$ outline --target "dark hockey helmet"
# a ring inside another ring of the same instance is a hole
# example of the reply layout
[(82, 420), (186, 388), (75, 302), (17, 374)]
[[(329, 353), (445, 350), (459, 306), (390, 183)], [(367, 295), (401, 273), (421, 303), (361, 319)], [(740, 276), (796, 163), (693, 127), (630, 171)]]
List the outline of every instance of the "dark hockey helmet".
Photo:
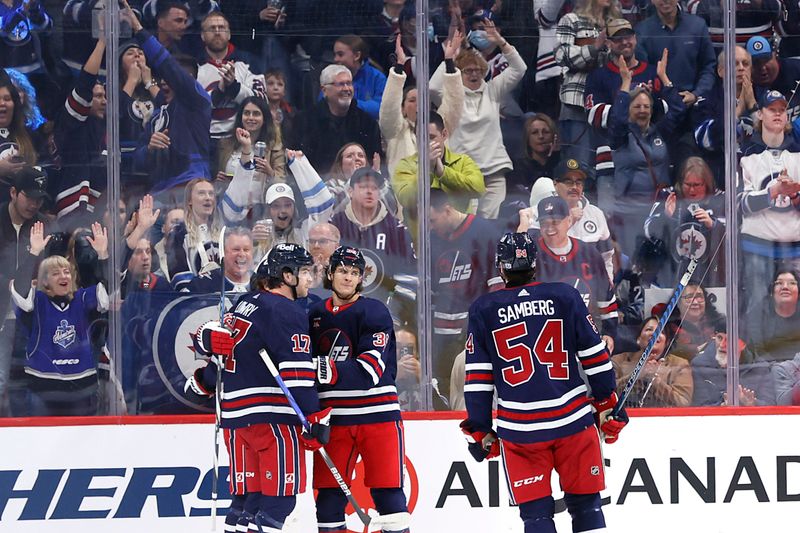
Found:
[(495, 263), (498, 268), (502, 266), (505, 271), (522, 271), (531, 270), (535, 267), (537, 254), (537, 249), (535, 244), (528, 233), (523, 233), (519, 232), (515, 233), (508, 232), (499, 240), (496, 250)]
[(362, 253), (358, 248), (347, 246), (340, 246), (332, 254), (329, 261), (329, 271), (334, 272), (338, 266), (343, 265), (356, 267), (363, 276), (366, 268), (366, 262)]
[(313, 265), (313, 259), (309, 252), (303, 247), (299, 245), (291, 243), (281, 243), (274, 246), (265, 256), (260, 262), (255, 271), (256, 277), (261, 277), (282, 279), (282, 275), (285, 269), (290, 270), (294, 275), (298, 275), (300, 267)]

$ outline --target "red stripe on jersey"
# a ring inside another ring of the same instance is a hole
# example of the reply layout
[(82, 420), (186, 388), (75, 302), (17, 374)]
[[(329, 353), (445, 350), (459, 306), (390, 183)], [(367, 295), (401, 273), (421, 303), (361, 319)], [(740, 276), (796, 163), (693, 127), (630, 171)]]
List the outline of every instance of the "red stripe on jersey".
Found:
[(523, 420), (527, 421), (559, 417), (576, 410), (589, 403), (587, 397), (579, 397), (559, 409), (555, 410), (540, 411), (527, 413), (522, 413), (508, 410), (498, 406), (498, 417), (515, 420)]
[(608, 151), (597, 151), (596, 153), (596, 157), (595, 159), (597, 163), (608, 162), (612, 161), (612, 153), (609, 149)]
[(74, 111), (78, 114), (82, 116), (88, 116), (90, 111), (90, 107), (80, 104), (75, 98), (73, 93), (71, 92), (68, 97), (68, 101), (67, 102), (70, 107)]
[(87, 198), (88, 205), (94, 206), (96, 204), (97, 198), (91, 191), (89, 185), (83, 185), (80, 189), (65, 197), (58, 199), (56, 207), (57, 212), (61, 212), (68, 207), (74, 204), (80, 204), (83, 196)]
[(583, 367), (594, 365), (602, 362), (606, 362), (609, 360), (607, 352), (603, 351), (601, 354), (586, 360), (580, 360)]
[(493, 374), (490, 372), (469, 372), (466, 377), (466, 381), (476, 381), (480, 380), (482, 381), (486, 380), (493, 381)]
[(606, 314), (618, 310), (618, 306), (616, 302), (612, 302), (611, 304), (605, 307), (600, 307), (599, 310), (601, 314)]
[(316, 379), (316, 374), (314, 371), (302, 370), (304, 371), (294, 370), (289, 370), (285, 371), (281, 371), (280, 374), (284, 381), (288, 380), (297, 379), (308, 379), (312, 380)]
[(398, 400), (397, 394), (388, 394), (386, 395), (376, 396), (364, 398), (354, 398), (350, 399), (346, 398), (322, 398), (319, 400), (327, 406), (335, 407), (362, 406), (383, 403), (388, 403), (397, 402)]
[(597, 128), (602, 128), (602, 120), (604, 111), (606, 107), (609, 107), (608, 104), (599, 104), (594, 107), (594, 112), (593, 116), (592, 125)]
[(383, 371), (376, 357), (371, 354), (365, 352), (361, 354), (358, 358), (367, 362), (372, 366), (379, 380), (382, 377)]
[(288, 405), (288, 401), (285, 396), (279, 395), (257, 395), (235, 400), (226, 400), (222, 402), (222, 408), (227, 410), (262, 404), (273, 405)]

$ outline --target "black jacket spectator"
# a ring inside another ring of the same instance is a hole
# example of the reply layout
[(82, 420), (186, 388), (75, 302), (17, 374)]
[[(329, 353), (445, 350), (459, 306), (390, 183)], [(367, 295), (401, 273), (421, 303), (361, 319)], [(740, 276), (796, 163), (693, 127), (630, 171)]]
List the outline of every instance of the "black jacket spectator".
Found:
[(357, 107), (357, 101), (353, 97), (347, 116), (339, 117), (333, 115), (324, 99), (316, 104), (313, 108), (297, 115), (295, 137), (287, 146), (296, 149), (302, 150), (313, 166), (321, 174), (328, 174), (339, 150), (347, 142), (357, 142), (363, 146), (369, 159), (376, 153), (382, 153), (380, 131), (376, 120)]

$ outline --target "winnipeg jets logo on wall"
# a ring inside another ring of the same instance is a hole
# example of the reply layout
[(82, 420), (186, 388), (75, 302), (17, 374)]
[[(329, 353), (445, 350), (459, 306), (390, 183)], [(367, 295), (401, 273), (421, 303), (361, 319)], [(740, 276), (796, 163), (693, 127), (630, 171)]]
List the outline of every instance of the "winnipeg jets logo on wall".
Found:
[(58, 345), (65, 349), (76, 341), (76, 331), (74, 325), (69, 324), (67, 320), (61, 320), (59, 325), (56, 330), (53, 337), (53, 343)]
[[(198, 368), (205, 364), (193, 350), (192, 336), (200, 325), (210, 320), (217, 320), (219, 316), (219, 295), (197, 295), (177, 298), (169, 302), (162, 310), (156, 321), (151, 342), (153, 364), (162, 384), (173, 398), (182, 404), (197, 410), (209, 411), (210, 409), (195, 404), (187, 400), (183, 393), (183, 386), (187, 378)], [(226, 308), (231, 308), (231, 301), (226, 299)]]

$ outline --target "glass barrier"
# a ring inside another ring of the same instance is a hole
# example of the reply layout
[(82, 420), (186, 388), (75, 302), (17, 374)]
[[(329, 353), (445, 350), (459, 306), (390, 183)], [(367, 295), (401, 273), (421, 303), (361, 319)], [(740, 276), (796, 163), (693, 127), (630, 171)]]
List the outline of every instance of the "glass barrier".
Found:
[[(468, 309), (476, 297), (504, 286), (494, 262), (497, 241), (507, 231), (527, 232), (538, 246), (537, 281), (560, 281), (578, 289), (610, 351), (620, 390), (625, 384), (692, 257), (698, 264), (652, 350), (630, 398), (630, 406), (791, 405), (798, 374), (798, 208), (800, 201), (795, 94), (800, 65), (792, 6), (767, 1), (725, 10), (718, 2), (650, 2), (433, 0), (418, 3), (404, 0), (130, 2), (132, 10), (112, 2), (15, 1), (0, 3), (0, 59), (0, 185), (8, 200), (0, 209), (4, 319), (0, 334), (0, 414), (4, 416), (119, 414), (179, 414), (213, 412), (214, 400), (184, 386), (208, 361), (190, 335), (204, 322), (218, 318), (222, 286), (226, 310), (232, 308), (274, 244), (304, 245), (313, 259), (308, 294), (298, 285), (299, 302), (306, 311), (332, 296), (326, 269), (337, 246), (359, 247), (365, 260), (361, 294), (378, 301), (367, 316), (395, 335), (397, 400), (403, 410), (463, 409)], [(311, 333), (314, 355), (345, 356), (358, 345), (347, 336)], [(728, 330), (739, 336), (738, 358), (728, 348)]]

